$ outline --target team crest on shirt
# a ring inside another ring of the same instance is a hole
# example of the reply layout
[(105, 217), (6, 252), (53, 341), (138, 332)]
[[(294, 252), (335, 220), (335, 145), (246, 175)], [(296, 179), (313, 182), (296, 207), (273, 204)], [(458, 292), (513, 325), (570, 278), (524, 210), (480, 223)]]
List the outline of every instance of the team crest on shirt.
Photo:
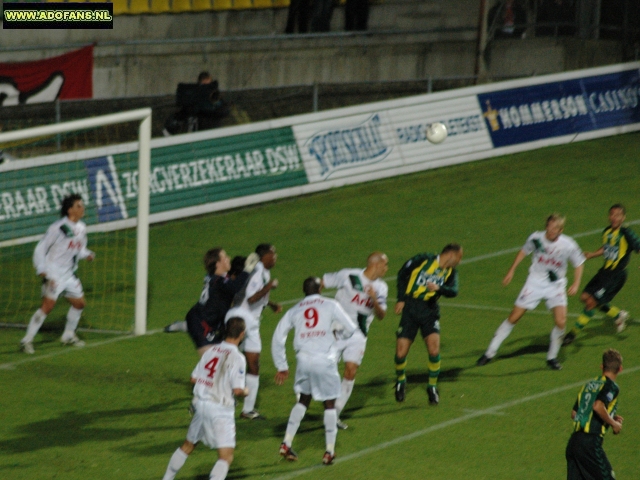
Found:
[(613, 400), (613, 394), (614, 393), (610, 392), (606, 395), (607, 400), (610, 402)]

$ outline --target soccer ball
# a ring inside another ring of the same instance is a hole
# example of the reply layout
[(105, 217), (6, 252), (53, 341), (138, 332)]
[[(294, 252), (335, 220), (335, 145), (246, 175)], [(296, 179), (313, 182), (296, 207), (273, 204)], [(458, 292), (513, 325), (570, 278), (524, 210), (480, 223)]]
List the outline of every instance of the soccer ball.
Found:
[(428, 141), (434, 144), (438, 144), (442, 142), (446, 139), (448, 134), (446, 126), (443, 123), (437, 122), (429, 125), (426, 130), (426, 136)]

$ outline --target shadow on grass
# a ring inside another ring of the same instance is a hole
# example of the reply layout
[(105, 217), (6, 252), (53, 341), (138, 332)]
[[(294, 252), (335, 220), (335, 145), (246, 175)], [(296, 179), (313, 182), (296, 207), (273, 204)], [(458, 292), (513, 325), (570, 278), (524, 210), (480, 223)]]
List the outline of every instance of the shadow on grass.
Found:
[[(133, 424), (130, 428), (117, 428), (99, 427), (92, 425), (96, 422), (103, 424), (110, 419), (121, 419), (126, 417), (157, 413), (165, 411), (177, 404), (183, 404), (185, 399), (177, 399), (170, 402), (162, 403), (142, 408), (138, 408), (84, 412), (71, 411), (63, 413), (57, 417), (18, 426), (18, 437), (0, 441), (0, 450), (12, 453), (32, 452), (46, 448), (72, 446), (87, 442), (119, 440), (139, 435), (143, 429)], [(146, 429), (151, 431), (170, 430), (175, 427), (155, 427)]]

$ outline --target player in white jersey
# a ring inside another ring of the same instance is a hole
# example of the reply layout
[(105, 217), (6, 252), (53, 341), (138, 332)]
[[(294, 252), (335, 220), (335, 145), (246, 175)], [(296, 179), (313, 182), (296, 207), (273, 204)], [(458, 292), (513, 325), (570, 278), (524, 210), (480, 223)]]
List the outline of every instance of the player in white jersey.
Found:
[(218, 451), (218, 459), (210, 473), (209, 480), (220, 480), (225, 479), (233, 459), (236, 442), (234, 414), (235, 410), (235, 397), (247, 395), (248, 391), (245, 385), (246, 360), (237, 347), (245, 336), (245, 321), (238, 317), (233, 317), (228, 321), (225, 341), (212, 346), (205, 351), (192, 373), (194, 414), (184, 443), (173, 453), (164, 476), (162, 480), (173, 480), (199, 441)]
[(388, 270), (388, 258), (383, 252), (375, 252), (369, 255), (366, 269), (344, 269), (337, 272), (324, 274), (322, 280), (323, 286), (327, 288), (338, 288), (335, 298), (359, 328), (349, 339), (339, 340), (337, 346), (339, 354), (345, 365), (340, 395), (336, 402), (336, 409), (338, 417), (338, 428), (346, 429), (347, 425), (339, 418), (352, 392), (356, 374), (364, 356), (369, 328), (375, 317), (381, 320), (386, 316), (388, 287), (382, 278)]
[[(478, 366), (486, 365), (496, 354), (503, 341), (509, 336), (515, 325), (527, 311), (535, 309), (541, 300), (545, 300), (547, 308), (553, 312), (555, 325), (550, 336), (550, 344), (547, 356), (547, 365), (554, 370), (560, 370), (562, 366), (557, 359), (565, 329), (566, 320), (567, 294), (574, 295), (578, 292), (584, 267), (585, 257), (577, 243), (571, 238), (562, 234), (566, 218), (558, 214), (552, 214), (547, 218), (545, 231), (537, 231), (530, 235), (525, 244), (517, 255), (502, 283), (506, 287), (511, 281), (517, 267), (527, 255), (533, 254), (532, 262), (527, 279), (508, 318), (499, 326), (486, 352), (477, 361)], [(574, 280), (567, 290), (566, 274), (569, 262), (574, 268)]]
[(308, 277), (303, 284), (305, 298), (293, 307), (283, 316), (275, 330), (272, 341), (272, 355), (277, 371), (275, 381), (277, 385), (282, 385), (289, 375), (285, 346), (289, 330), (295, 329), (295, 336), (293, 342), (297, 363), (294, 388), (295, 393), (300, 395), (298, 402), (292, 408), (283, 442), (280, 447), (280, 455), (291, 461), (297, 460), (297, 455), (291, 448), (294, 437), (309, 406), (311, 399), (324, 402), (324, 419), (326, 446), (326, 451), (323, 457), (323, 464), (330, 465), (335, 457), (335, 445), (337, 434), (337, 415), (334, 402), (340, 393), (340, 378), (337, 367), (338, 355), (335, 335), (337, 330), (345, 338), (352, 335), (358, 328), (337, 301), (321, 296), (321, 280), (316, 277)]
[(276, 249), (273, 245), (264, 243), (257, 246), (255, 252), (260, 259), (251, 273), (244, 288), (234, 299), (234, 306), (238, 306), (250, 312), (253, 318), (247, 323), (245, 339), (243, 343), (243, 349), (248, 363), (247, 376), (247, 383), (250, 393), (244, 401), (241, 418), (250, 419), (262, 418), (255, 407), (259, 385), (259, 360), (262, 347), (259, 328), (262, 310), (268, 305), (276, 313), (281, 313), (282, 307), (278, 304), (270, 301), (269, 296), (270, 291), (278, 286), (278, 279), (271, 279), (270, 270), (275, 266), (277, 259)]
[(33, 340), (47, 316), (53, 309), (59, 296), (64, 292), (71, 306), (67, 314), (67, 320), (61, 339), (63, 344), (81, 347), (86, 344), (76, 336), (75, 332), (86, 303), (81, 281), (74, 275), (80, 259), (94, 260), (95, 253), (87, 249), (86, 225), (80, 220), (84, 217), (85, 209), (82, 197), (76, 193), (63, 199), (60, 213), (62, 218), (52, 224), (34, 249), (33, 262), (36, 272), (43, 280), (41, 307), (33, 314), (28, 325), (26, 334), (21, 341), (21, 347), (24, 352), (30, 354), (34, 353)]

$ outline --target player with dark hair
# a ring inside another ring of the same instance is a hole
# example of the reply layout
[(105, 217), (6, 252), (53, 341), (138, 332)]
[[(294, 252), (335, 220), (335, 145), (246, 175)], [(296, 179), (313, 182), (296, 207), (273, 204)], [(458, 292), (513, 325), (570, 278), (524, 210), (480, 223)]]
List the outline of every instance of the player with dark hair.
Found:
[(263, 243), (256, 246), (255, 253), (259, 259), (249, 276), (244, 287), (238, 294), (234, 300), (234, 307), (238, 307), (245, 311), (248, 311), (248, 315), (244, 317), (247, 324), (246, 336), (242, 346), (248, 362), (247, 383), (250, 393), (244, 400), (241, 417), (247, 419), (254, 419), (261, 418), (260, 414), (255, 410), (255, 406), (259, 385), (259, 362), (262, 346), (260, 334), (260, 321), (263, 309), (268, 306), (276, 313), (281, 313), (282, 307), (278, 304), (270, 301), (269, 296), (270, 291), (278, 286), (278, 279), (271, 279), (270, 270), (275, 266), (277, 259), (276, 249), (272, 244)]
[(175, 322), (165, 327), (165, 332), (185, 331), (184, 325), (195, 345), (200, 356), (212, 345), (219, 342), (223, 337), (224, 318), (232, 303), (234, 297), (243, 287), (249, 274), (242, 271), (238, 272), (239, 258), (245, 257), (236, 257), (234, 275), (229, 274), (232, 268), (231, 261), (225, 250), (220, 247), (216, 247), (207, 251), (202, 259), (207, 274), (204, 279), (204, 284), (199, 300), (189, 311), (186, 316), (186, 321)]
[(605, 260), (604, 264), (590, 281), (586, 285), (581, 295), (580, 299), (584, 305), (583, 311), (578, 318), (572, 330), (564, 336), (563, 345), (569, 345), (595, 314), (595, 309), (598, 308), (614, 321), (618, 334), (624, 330), (629, 316), (628, 312), (609, 304), (625, 284), (627, 277), (627, 268), (632, 252), (640, 253), (640, 238), (630, 229), (622, 225), (626, 217), (626, 208), (621, 204), (615, 204), (609, 208), (609, 219), (610, 225), (604, 229), (602, 236), (602, 245), (596, 252), (585, 252), (586, 260), (604, 255)]
[(571, 413), (574, 424), (574, 431), (566, 447), (567, 475), (568, 480), (600, 479), (605, 480), (615, 480), (615, 475), (603, 449), (603, 439), (607, 429), (611, 427), (615, 435), (619, 434), (622, 428), (623, 418), (616, 413), (619, 388), (615, 381), (622, 368), (623, 359), (619, 352), (613, 349), (609, 349), (604, 352), (602, 359), (602, 375), (584, 385), (580, 391)]
[(289, 331), (295, 329), (293, 344), (297, 362), (294, 389), (295, 393), (300, 395), (298, 401), (291, 410), (284, 439), (280, 447), (280, 455), (291, 461), (297, 460), (298, 456), (291, 448), (293, 440), (312, 400), (324, 402), (324, 419), (326, 450), (322, 460), (323, 464), (330, 465), (335, 458), (335, 446), (337, 435), (337, 413), (335, 407), (336, 399), (340, 393), (340, 376), (337, 369), (338, 355), (336, 344), (335, 331), (340, 331), (340, 335), (347, 337), (353, 334), (358, 328), (337, 301), (321, 296), (321, 280), (316, 277), (308, 277), (303, 284), (305, 298), (290, 309), (282, 318), (277, 326), (272, 339), (272, 355), (277, 371), (275, 381), (277, 385), (282, 385), (289, 375), (289, 367), (287, 362), (285, 345)]
[(455, 268), (461, 261), (463, 254), (463, 248), (458, 243), (450, 243), (444, 247), (439, 255), (427, 253), (416, 255), (405, 263), (400, 270), (397, 277), (398, 299), (394, 312), (402, 315), (397, 333), (395, 362), (396, 376), (395, 397), (398, 402), (405, 401), (407, 355), (419, 329), (429, 353), (428, 367), (429, 373), (427, 392), (430, 405), (439, 405), (439, 395), (437, 384), (441, 364), (440, 355), (440, 315), (438, 301), (441, 295), (450, 298), (458, 295), (458, 274)]
[(59, 296), (64, 293), (71, 306), (68, 312), (64, 331), (60, 339), (63, 344), (82, 347), (86, 344), (76, 336), (76, 329), (86, 303), (81, 282), (75, 275), (79, 260), (84, 259), (91, 261), (95, 258), (95, 253), (87, 249), (86, 225), (81, 220), (86, 212), (82, 197), (76, 193), (62, 199), (60, 213), (61, 219), (53, 223), (36, 246), (33, 257), (33, 263), (37, 273), (43, 279), (41, 306), (32, 316), (28, 325), (26, 334), (21, 341), (21, 349), (28, 354), (34, 354), (33, 341), (44, 321), (55, 305)]
[[(545, 230), (532, 233), (518, 253), (502, 283), (505, 286), (509, 285), (517, 267), (529, 254), (533, 254), (532, 262), (527, 279), (508, 318), (503, 321), (496, 331), (487, 350), (475, 363), (479, 366), (486, 365), (494, 358), (502, 342), (509, 336), (517, 322), (523, 317), (527, 310), (534, 310), (541, 301), (545, 300), (546, 307), (552, 311), (555, 325), (550, 335), (550, 343), (547, 355), (547, 366), (554, 370), (561, 370), (562, 366), (557, 359), (565, 329), (567, 309), (567, 295), (574, 295), (578, 292), (583, 271), (585, 258), (578, 244), (570, 237), (562, 234), (566, 220), (564, 216), (554, 213), (546, 219)], [(567, 290), (566, 272), (569, 262), (574, 266), (574, 280)]]
[(233, 459), (236, 442), (234, 417), (235, 409), (235, 397), (242, 397), (248, 394), (245, 384), (246, 360), (237, 347), (244, 337), (245, 325), (241, 318), (233, 318), (229, 320), (225, 340), (207, 349), (191, 374), (191, 379), (194, 384), (193, 395), (194, 393), (193, 406), (194, 413), (184, 444), (173, 453), (166, 471), (163, 480), (173, 480), (199, 442), (218, 450), (218, 460), (211, 471), (209, 478), (213, 480), (223, 480), (226, 476)]

